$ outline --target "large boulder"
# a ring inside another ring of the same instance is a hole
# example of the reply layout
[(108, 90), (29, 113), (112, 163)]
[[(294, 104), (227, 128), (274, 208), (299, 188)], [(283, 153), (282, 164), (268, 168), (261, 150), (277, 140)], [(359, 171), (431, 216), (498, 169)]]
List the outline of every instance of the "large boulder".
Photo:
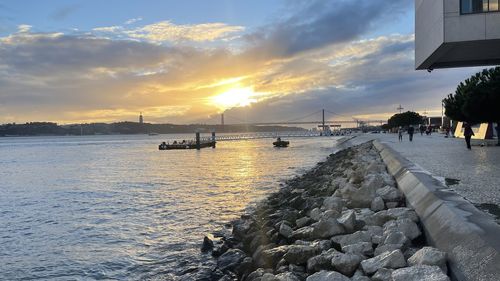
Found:
[(256, 252), (253, 257), (255, 261), (255, 263), (257, 267), (266, 268), (274, 268), (288, 250), (290, 246), (288, 245), (283, 245), (285, 246), (281, 246), (263, 250), (261, 251), (256, 251)]
[(395, 269), (407, 266), (406, 265), (406, 261), (401, 250), (395, 250), (390, 252), (386, 252), (378, 256), (365, 260), (361, 262), (361, 266), (364, 272), (368, 274), (374, 273), (381, 268), (386, 268)]
[(329, 250), (324, 252), (319, 255), (310, 258), (307, 262), (307, 270), (310, 274), (311, 273), (317, 272), (323, 270), (329, 270), (333, 269), (332, 266), (331, 261), (333, 256), (337, 253), (338, 253), (335, 249), (331, 249)]
[(450, 280), (448, 276), (444, 274), (442, 270), (437, 266), (422, 265), (413, 266), (399, 269), (392, 272), (392, 280), (395, 281), (448, 281)]
[(322, 206), (324, 210), (333, 210), (337, 212), (337, 213), (341, 213), (344, 204), (341, 198), (331, 196), (324, 199), (323, 204)]
[(331, 264), (334, 270), (339, 272), (347, 276), (352, 276), (358, 267), (362, 259), (360, 256), (353, 254), (346, 254), (338, 252), (337, 252), (332, 255), (331, 260)]
[(295, 264), (297, 265), (302, 264), (306, 264), (308, 260), (309, 259), (314, 256), (318, 254), (319, 254), (319, 250), (317, 247), (302, 245), (291, 245), (288, 250), (286, 254), (283, 256), (284, 260), (290, 264)]
[(305, 226), (305, 227), (300, 228), (292, 232), (292, 238), (294, 239), (313, 240), (314, 238), (313, 236), (314, 228), (309, 226)]
[(281, 225), (279, 229), (279, 233), (283, 236), (287, 238), (289, 238), (291, 237), (293, 233), (293, 229), (291, 227), (284, 223), (281, 223)]
[(345, 246), (342, 247), (342, 251), (346, 253), (348, 253), (363, 256), (369, 256), (373, 255), (373, 247), (371, 242), (359, 242), (357, 243)]
[(318, 239), (329, 238), (335, 235), (341, 234), (345, 233), (345, 228), (335, 219), (333, 218), (329, 218), (331, 219), (322, 220), (315, 224), (314, 227), (313, 236)]
[(238, 249), (230, 249), (218, 258), (217, 262), (217, 266), (222, 270), (232, 270), (236, 268), (243, 260), (246, 256), (246, 254), (242, 251)]
[(377, 196), (372, 201), (370, 207), (371, 210), (377, 212), (385, 209), (385, 205), (384, 201), (381, 197)]
[(348, 233), (351, 233), (355, 231), (356, 223), (356, 216), (354, 211), (353, 210), (349, 210), (344, 212), (343, 212), (340, 218), (338, 218), (338, 221), (344, 228)]
[(438, 266), (445, 272), (447, 272), (446, 261), (446, 253), (432, 247), (424, 247), (418, 251), (408, 259), (408, 264), (412, 266), (415, 265), (423, 265)]
[(398, 202), (402, 201), (404, 197), (402, 192), (398, 189), (394, 187), (388, 185), (376, 190), (376, 195), (380, 197), (386, 202)]
[(343, 247), (349, 245), (355, 244), (361, 242), (370, 242), (372, 241), (372, 237), (369, 231), (358, 231), (352, 234), (335, 236), (331, 240), (335, 243), (339, 244)]
[(307, 277), (306, 281), (350, 281), (350, 278), (349, 278), (345, 276), (340, 273), (333, 271), (322, 271), (315, 273)]
[(395, 271), (391, 269), (381, 268), (373, 275), (371, 280), (376, 281), (392, 281), (392, 272)]
[(393, 232), (402, 232), (405, 236), (411, 240), (415, 239), (421, 235), (421, 232), (419, 228), (415, 222), (410, 219), (397, 219), (399, 220), (391, 221), (387, 222), (384, 226), (384, 233)]

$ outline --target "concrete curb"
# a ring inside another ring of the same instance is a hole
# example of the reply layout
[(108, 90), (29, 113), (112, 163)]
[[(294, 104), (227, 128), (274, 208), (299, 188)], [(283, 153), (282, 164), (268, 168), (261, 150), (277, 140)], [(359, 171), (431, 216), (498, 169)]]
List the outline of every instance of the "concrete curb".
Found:
[(415, 210), (421, 219), (428, 244), (448, 253), (448, 263), (452, 279), (462, 281), (479, 280), (483, 281), (490, 280), (500, 280), (500, 226), (490, 217), (477, 209), (469, 202), (445, 186), (431, 175), (414, 164), (386, 145), (375, 139), (374, 144), (388, 168), (389, 173), (395, 177), (398, 186), (405, 195), (407, 201)]

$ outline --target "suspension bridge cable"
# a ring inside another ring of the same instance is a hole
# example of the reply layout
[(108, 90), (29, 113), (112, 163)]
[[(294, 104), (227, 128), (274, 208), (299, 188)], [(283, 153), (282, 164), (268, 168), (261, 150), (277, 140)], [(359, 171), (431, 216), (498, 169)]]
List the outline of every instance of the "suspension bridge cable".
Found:
[(294, 121), (297, 121), (302, 120), (306, 118), (310, 117), (321, 112), (323, 110), (319, 110), (319, 111), (314, 112), (310, 114), (297, 118), (289, 120), (288, 120), (282, 123), (296, 122)]

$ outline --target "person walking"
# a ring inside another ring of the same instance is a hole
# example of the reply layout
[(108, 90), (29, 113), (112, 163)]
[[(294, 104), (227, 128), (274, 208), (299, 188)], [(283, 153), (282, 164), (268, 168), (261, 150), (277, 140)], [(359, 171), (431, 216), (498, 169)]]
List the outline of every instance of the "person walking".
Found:
[(408, 129), (409, 141), (412, 142), (414, 133), (414, 127), (410, 125)]
[(403, 130), (401, 126), (398, 128), (398, 136), (399, 142), (402, 142), (403, 136)]
[(474, 133), (469, 123), (465, 122), (467, 123), (464, 123), (464, 135), (466, 143), (468, 149), (471, 150), (471, 139), (473, 135), (474, 137)]

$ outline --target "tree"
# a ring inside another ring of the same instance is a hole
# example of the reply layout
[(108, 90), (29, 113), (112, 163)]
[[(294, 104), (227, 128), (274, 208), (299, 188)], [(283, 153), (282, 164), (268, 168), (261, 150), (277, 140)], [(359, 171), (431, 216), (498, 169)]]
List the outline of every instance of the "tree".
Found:
[(388, 123), (389, 127), (393, 128), (401, 126), (418, 125), (423, 123), (423, 117), (419, 114), (415, 112), (409, 111), (406, 112), (397, 114), (396, 114), (391, 117), (388, 121)]
[[(445, 114), (452, 119), (458, 121), (463, 121), (473, 123), (496, 123), (497, 136), (500, 136), (500, 66), (495, 68), (487, 69), (477, 73), (459, 84), (454, 94), (450, 94), (443, 101), (445, 109)], [(500, 137), (498, 139), (498, 145), (500, 145)]]

